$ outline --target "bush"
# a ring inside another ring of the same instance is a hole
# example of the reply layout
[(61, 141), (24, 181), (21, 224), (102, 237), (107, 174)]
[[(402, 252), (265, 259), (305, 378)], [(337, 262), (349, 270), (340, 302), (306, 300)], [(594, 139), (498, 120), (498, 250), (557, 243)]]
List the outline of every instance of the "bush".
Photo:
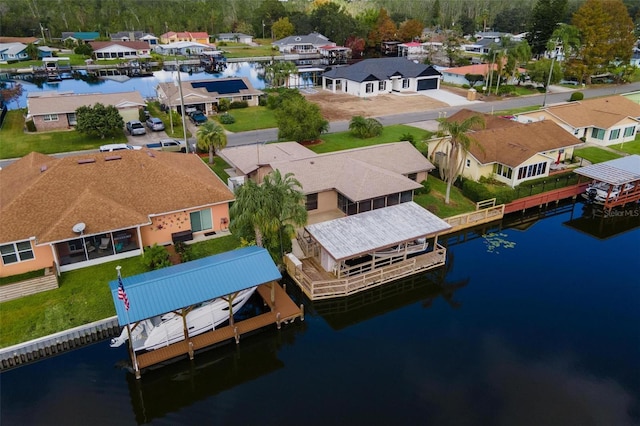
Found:
[(465, 83), (465, 85), (464, 83), (461, 87), (464, 89), (470, 89), (471, 87), (470, 85)]
[(493, 198), (493, 194), (485, 186), (480, 183), (467, 179), (465, 179), (462, 184), (462, 191), (464, 195), (472, 201), (477, 202)]
[(224, 111), (228, 111), (231, 103), (228, 99), (223, 98), (221, 99), (220, 99), (218, 103), (217, 110), (222, 112)]
[(169, 258), (169, 254), (166, 247), (155, 244), (149, 247), (145, 248), (143, 258), (143, 262), (146, 267), (150, 270), (154, 270), (159, 269), (166, 267), (171, 266), (171, 262)]
[(501, 95), (511, 94), (516, 92), (516, 87), (512, 85), (501, 85), (498, 89), (498, 93)]
[(219, 116), (220, 123), (225, 124), (232, 124), (236, 122), (235, 118), (231, 115), (227, 113), (225, 113)]
[(267, 106), (267, 101), (268, 97), (266, 96), (260, 96), (258, 102), (259, 106)]
[(27, 120), (25, 124), (28, 132), (36, 132), (36, 127), (33, 121), (34, 120)]
[(407, 141), (411, 143), (414, 147), (416, 146), (416, 142), (415, 137), (412, 133), (406, 133), (402, 135), (401, 134), (400, 140), (403, 141)]
[(193, 260), (193, 255), (191, 251), (189, 246), (183, 242), (180, 241), (175, 243), (175, 249), (179, 256), (180, 256), (181, 262), (187, 262), (191, 260)]
[(231, 102), (229, 106), (229, 109), (239, 109), (246, 108), (249, 106), (247, 101), (233, 101), (235, 102)]
[(427, 194), (431, 192), (431, 187), (430, 182), (426, 181), (428, 180), (424, 180), (421, 182), (422, 188), (416, 189), (415, 192), (416, 195), (422, 195)]
[(573, 92), (570, 97), (570, 102), (579, 101), (584, 99), (584, 94), (581, 92)]

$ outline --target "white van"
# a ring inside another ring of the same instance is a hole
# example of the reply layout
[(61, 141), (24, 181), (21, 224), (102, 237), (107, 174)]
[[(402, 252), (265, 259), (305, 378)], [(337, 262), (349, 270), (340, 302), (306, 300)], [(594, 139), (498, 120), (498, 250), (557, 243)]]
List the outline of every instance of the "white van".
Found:
[(134, 146), (122, 143), (120, 144), (110, 144), (104, 145), (99, 148), (100, 152), (109, 152), (121, 150), (139, 150), (143, 148), (140, 146)]

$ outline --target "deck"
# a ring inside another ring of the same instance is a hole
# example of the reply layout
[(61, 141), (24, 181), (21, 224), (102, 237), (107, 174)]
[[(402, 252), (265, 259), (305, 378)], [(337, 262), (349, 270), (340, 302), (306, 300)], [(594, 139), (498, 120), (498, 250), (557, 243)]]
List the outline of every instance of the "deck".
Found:
[(238, 344), (241, 335), (254, 331), (273, 324), (280, 328), (281, 324), (290, 322), (299, 317), (303, 320), (303, 308), (296, 306), (281, 286), (275, 282), (261, 285), (256, 289), (264, 301), (270, 308), (269, 312), (213, 330), (156, 350), (137, 355), (138, 370), (135, 377), (140, 378), (140, 370), (171, 359), (188, 354), (193, 359), (194, 352), (213, 345), (234, 339)]
[(574, 198), (585, 191), (587, 183), (583, 183), (565, 187), (518, 199), (506, 205), (504, 210), (504, 214), (507, 214), (519, 211), (523, 211), (532, 207), (541, 207), (553, 202), (557, 203), (561, 200), (568, 198)]
[(288, 273), (310, 300), (320, 300), (348, 296), (408, 276), (412, 275), (424, 270), (431, 269), (444, 265), (446, 260), (446, 249), (438, 244), (435, 250), (405, 260), (395, 261), (385, 261), (373, 260), (356, 266), (363, 272), (353, 271), (352, 275), (339, 278), (334, 274), (323, 269), (315, 258), (311, 257), (301, 259), (299, 264), (295, 264), (289, 257), (285, 257), (285, 266)]

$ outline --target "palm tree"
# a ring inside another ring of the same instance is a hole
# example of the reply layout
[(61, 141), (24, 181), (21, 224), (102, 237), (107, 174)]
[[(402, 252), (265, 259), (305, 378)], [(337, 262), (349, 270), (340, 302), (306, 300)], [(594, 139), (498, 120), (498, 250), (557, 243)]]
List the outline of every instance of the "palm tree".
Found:
[(361, 137), (366, 133), (367, 124), (366, 119), (362, 116), (353, 116), (350, 122), (349, 126), (349, 130), (356, 136)]
[(484, 118), (480, 115), (473, 115), (460, 122), (442, 118), (438, 119), (439, 125), (439, 131), (449, 135), (440, 140), (432, 152), (432, 159), (440, 146), (446, 146), (447, 152), (445, 159), (444, 164), (439, 164), (440, 173), (442, 177), (447, 184), (445, 198), (445, 204), (449, 204), (451, 186), (462, 172), (466, 156), (470, 147), (471, 143), (478, 143), (467, 133), (472, 129), (477, 127), (484, 128), (485, 124)]
[(213, 164), (215, 151), (225, 148), (227, 144), (227, 137), (224, 128), (213, 121), (208, 121), (197, 129), (197, 144), (198, 148), (209, 151), (209, 164)]
[(268, 249), (272, 257), (277, 263), (281, 263), (282, 256), (285, 250), (289, 250), (288, 244), (295, 231), (295, 227), (306, 225), (307, 217), (307, 212), (303, 202), (305, 198), (300, 184), (290, 172), (283, 176), (277, 168), (266, 177), (260, 186), (250, 179), (236, 191), (236, 200), (230, 209), (231, 222), (230, 227), (233, 233), (240, 238), (250, 239), (254, 237), (257, 245)]

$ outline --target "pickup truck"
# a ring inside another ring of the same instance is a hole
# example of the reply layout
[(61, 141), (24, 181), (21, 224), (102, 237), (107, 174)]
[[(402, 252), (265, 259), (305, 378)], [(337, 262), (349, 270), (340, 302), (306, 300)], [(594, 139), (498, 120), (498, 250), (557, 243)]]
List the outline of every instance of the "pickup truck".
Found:
[(160, 141), (153, 143), (146, 144), (145, 147), (149, 149), (160, 151), (180, 152), (185, 153), (186, 151), (186, 143), (183, 141), (175, 139), (161, 139)]
[(193, 112), (189, 115), (189, 119), (197, 126), (204, 124), (208, 120), (206, 115), (200, 111), (199, 110), (194, 112)]

